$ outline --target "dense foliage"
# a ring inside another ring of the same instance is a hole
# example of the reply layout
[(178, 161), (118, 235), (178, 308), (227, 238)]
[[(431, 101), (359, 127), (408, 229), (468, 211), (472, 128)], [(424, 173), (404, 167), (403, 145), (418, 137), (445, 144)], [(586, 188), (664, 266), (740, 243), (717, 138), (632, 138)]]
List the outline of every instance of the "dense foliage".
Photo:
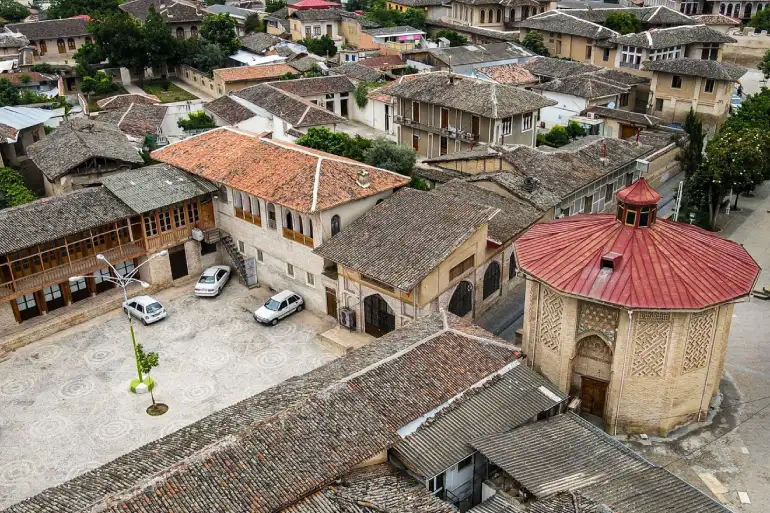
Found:
[(454, 31), (450, 30), (442, 29), (435, 33), (434, 40), (437, 42), (439, 38), (444, 38), (450, 41), (450, 47), (464, 46), (468, 43), (468, 39)]
[(118, 91), (121, 87), (117, 84), (112, 82), (111, 78), (103, 72), (99, 71), (93, 76), (85, 76), (82, 81), (81, 86), (81, 92), (88, 94), (104, 95)]
[(620, 11), (611, 13), (605, 18), (604, 26), (621, 34), (621, 35), (626, 34), (639, 32), (642, 28), (642, 21), (632, 14)]
[(219, 45), (224, 50), (227, 55), (234, 53), (240, 48), (240, 41), (237, 36), (236, 25), (235, 19), (230, 16), (228, 12), (224, 14), (216, 14), (207, 16), (203, 21), (200, 28), (200, 37), (207, 42)]
[(310, 53), (320, 56), (325, 56), (332, 57), (337, 53), (337, 48), (332, 38), (327, 35), (316, 38), (307, 38), (297, 41), (297, 43), (306, 47)]
[(55, 99), (34, 91), (21, 89), (5, 78), (0, 78), (0, 107), (9, 106), (43, 103), (52, 103)]
[(536, 31), (528, 31), (521, 43), (523, 47), (538, 55), (549, 57), (550, 54), (548, 49), (545, 45), (543, 37), (541, 33)]
[(677, 143), (680, 148), (680, 153), (678, 157), (681, 171), (685, 174), (685, 178), (688, 179), (696, 172), (702, 163), (703, 155), (703, 150), (705, 134), (701, 120), (696, 115), (692, 107), (687, 116), (683, 125), (683, 129), (686, 135), (678, 140)]
[(576, 121), (570, 120), (566, 128), (566, 133), (570, 139), (574, 140), (578, 137), (582, 137), (586, 135), (586, 132), (582, 125)]
[(259, 14), (254, 13), (248, 16), (244, 23), (244, 29), (246, 34), (257, 32), (266, 32), (266, 26), (264, 21), (260, 19)]
[(770, 50), (767, 50), (764, 55), (757, 67), (763, 74), (765, 80), (770, 79)]
[(426, 24), (426, 15), (425, 11), (412, 8), (408, 8), (404, 12), (395, 9), (391, 9), (387, 7), (385, 0), (375, 0), (371, 5), (370, 9), (364, 15), (365, 19), (375, 22), (384, 27), (403, 26), (408, 26), (419, 29), (424, 29)]
[(20, 3), (14, 0), (0, 0), (0, 17), (9, 22), (19, 22), (24, 20), (29, 14), (29, 10)]
[(416, 161), (416, 154), (414, 150), (406, 146), (402, 146), (384, 137), (378, 137), (371, 141), (371, 147), (365, 152), (364, 161), (368, 164), (393, 171), (406, 176), (410, 176)]
[(265, 10), (267, 13), (271, 13), (286, 7), (286, 2), (282, 0), (268, 0), (265, 5)]
[(21, 176), (17, 171), (11, 168), (3, 167), (0, 170), (0, 208), (6, 208), (21, 205), (32, 201), (36, 199), (35, 194), (25, 185)]
[(748, 23), (748, 26), (752, 27), (759, 31), (766, 30), (770, 30), (770, 10), (764, 9), (759, 11), (752, 17)]
[(122, 0), (53, 0), (50, 6), (46, 11), (47, 19), (66, 18), (81, 15), (88, 15), (92, 17), (96, 17), (107, 14), (117, 12)]
[(39, 63), (41, 64), (36, 64), (31, 67), (31, 71), (36, 72), (48, 74), (58, 74), (58, 69), (54, 66), (49, 63)]
[(197, 111), (189, 114), (187, 118), (178, 119), (177, 123), (178, 127), (184, 130), (202, 130), (215, 128), (216, 126), (214, 119), (203, 111)]
[(570, 143), (570, 138), (567, 129), (563, 126), (559, 125), (555, 125), (550, 131), (544, 134), (537, 134), (537, 145), (544, 145), (554, 147), (560, 147)]

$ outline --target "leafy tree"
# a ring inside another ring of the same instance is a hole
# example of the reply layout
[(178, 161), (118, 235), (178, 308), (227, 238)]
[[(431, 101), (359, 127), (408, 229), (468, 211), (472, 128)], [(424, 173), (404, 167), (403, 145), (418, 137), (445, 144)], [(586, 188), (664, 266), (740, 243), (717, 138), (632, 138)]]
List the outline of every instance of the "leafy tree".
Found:
[(364, 16), (367, 20), (372, 21), (384, 27), (388, 27), (406, 25), (421, 29), (425, 28), (426, 20), (426, 14), (424, 10), (409, 8), (404, 12), (394, 9), (388, 8), (385, 0), (374, 0)]
[(626, 34), (639, 32), (641, 30), (642, 26), (641, 20), (632, 14), (625, 12), (614, 12), (605, 17), (604, 26), (621, 34)]
[(297, 139), (296, 143), (301, 145), (363, 162), (365, 158), (365, 152), (370, 148), (372, 143), (370, 140), (357, 135), (352, 137), (343, 132), (334, 132), (327, 128), (323, 127), (314, 127), (308, 129), (307, 135)]
[(32, 66), (30, 71), (48, 74), (58, 74), (58, 68), (57, 68), (49, 63), (41, 63)]
[(211, 15), (207, 16), (203, 21), (200, 28), (200, 35), (206, 42), (219, 45), (226, 54), (230, 55), (240, 49), (241, 43), (237, 36), (236, 25), (235, 19), (230, 17), (229, 13)]
[(680, 170), (685, 173), (685, 179), (689, 179), (698, 169), (701, 165), (703, 158), (703, 148), (705, 135), (702, 122), (691, 108), (685, 120), (683, 127), (686, 136), (679, 139), (677, 143), (681, 150), (678, 158), (680, 165)]
[(295, 74), (291, 72), (287, 72), (279, 77), (279, 80), (285, 81), (288, 80), (293, 80), (298, 78), (298, 75)]
[(263, 20), (261, 20), (258, 14), (252, 14), (247, 17), (244, 23), (244, 29), (247, 34), (258, 32), (266, 32), (266, 26)]
[(3, 167), (0, 170), (0, 209), (21, 205), (36, 200), (35, 194), (25, 185), (21, 175), (15, 170), (11, 168)]
[(94, 17), (105, 14), (118, 12), (118, 6), (123, 2), (120, 0), (53, 0), (50, 7), (46, 11), (47, 19), (63, 18), (67, 18), (79, 15), (88, 15)]
[(228, 55), (219, 45), (213, 43), (209, 43), (196, 38), (192, 38), (180, 42), (180, 61), (185, 64), (189, 65), (205, 73), (211, 73), (212, 70), (224, 66)]
[(416, 74), (418, 73), (418, 69), (412, 66), (406, 65), (401, 71), (401, 75), (407, 75)]
[(32, 78), (30, 75), (26, 74), (22, 74), (19, 78), (20, 83), (24, 84), (28, 84), (31, 82)]
[(770, 79), (770, 50), (767, 50), (764, 55), (757, 67), (763, 74), (765, 80)]
[(143, 80), (144, 74), (144, 69), (148, 66), (150, 59), (146, 51), (145, 40), (142, 28), (138, 21), (126, 13), (121, 11), (105, 16), (97, 21), (89, 23), (89, 27), (99, 49), (112, 66), (126, 67), (139, 77), (140, 85)]
[(7, 78), (0, 78), (0, 106), (12, 106), (19, 105), (21, 101), (19, 89), (12, 84)]
[(582, 125), (576, 121), (570, 120), (566, 128), (566, 132), (569, 138), (573, 140), (577, 139), (577, 137), (584, 137), (586, 134), (586, 132)]
[(86, 93), (90, 97), (91, 94), (105, 95), (118, 90), (119, 86), (112, 82), (111, 78), (103, 72), (99, 70), (93, 77), (89, 76), (84, 77), (81, 83), (81, 92)]
[(416, 176), (413, 176), (409, 184), (409, 187), (419, 190), (426, 191), (430, 190), (428, 183), (423, 179)]
[(549, 49), (545, 45), (543, 37), (541, 33), (537, 31), (527, 31), (525, 36), (520, 45), (538, 55), (549, 57)]
[(752, 27), (759, 31), (766, 30), (770, 30), (770, 13), (766, 9), (757, 12), (748, 22), (748, 26)]
[(354, 90), (354, 95), (355, 101), (357, 105), (360, 109), (364, 109), (368, 103), (368, 93), (370, 88), (370, 84), (363, 82), (359, 82), (356, 86)]
[[(159, 365), (159, 355), (155, 352), (144, 352), (143, 344), (136, 344), (136, 358), (142, 372), (142, 374), (149, 377), (151, 370)], [(148, 388), (150, 392), (152, 401), (152, 408), (156, 408), (156, 402), (154, 398), (153, 389), (154, 387), (152, 383)]]
[(265, 10), (267, 13), (271, 13), (286, 7), (287, 3), (282, 0), (269, 0), (265, 5)]
[(566, 145), (571, 141), (566, 128), (560, 125), (555, 125), (549, 132), (545, 134), (543, 139), (547, 145), (554, 147), (560, 147)]
[(435, 40), (437, 43), (439, 38), (446, 38), (450, 43), (450, 47), (464, 46), (468, 43), (468, 39), (454, 31), (450, 30), (443, 29), (436, 32), (435, 36)]
[(29, 10), (20, 3), (14, 0), (0, 0), (0, 17), (10, 22), (19, 22), (24, 20), (29, 14)]
[(400, 21), (399, 25), (404, 25), (419, 29), (424, 29), (426, 25), (426, 14), (424, 10), (420, 10), (413, 8), (409, 8), (400, 15)]
[(326, 56), (331, 57), (335, 55), (337, 51), (337, 48), (333, 40), (328, 35), (324, 35), (318, 38), (308, 38), (297, 41), (297, 43), (306, 47), (309, 52), (321, 56)]
[(170, 62), (174, 63), (178, 62), (180, 55), (179, 40), (172, 35), (168, 25), (164, 21), (160, 14), (151, 6), (148, 14), (141, 28), (144, 45), (143, 51), (146, 51), (148, 65), (157, 68), (165, 68)]
[(318, 64), (313, 64), (308, 72), (305, 73), (305, 78), (312, 78), (319, 77), (323, 76), (323, 72)]
[(364, 161), (370, 165), (390, 170), (409, 177), (416, 161), (416, 153), (412, 148), (398, 145), (394, 142), (384, 137), (378, 137), (371, 142), (371, 147), (367, 149), (364, 155)]
[(76, 72), (82, 76), (93, 76), (97, 70), (96, 66), (105, 61), (107, 57), (102, 49), (99, 45), (92, 43), (85, 43), (77, 50), (73, 57), (76, 63)]
[(178, 127), (184, 130), (198, 130), (215, 128), (216, 124), (213, 118), (201, 110), (189, 114), (187, 118), (178, 119), (177, 123)]

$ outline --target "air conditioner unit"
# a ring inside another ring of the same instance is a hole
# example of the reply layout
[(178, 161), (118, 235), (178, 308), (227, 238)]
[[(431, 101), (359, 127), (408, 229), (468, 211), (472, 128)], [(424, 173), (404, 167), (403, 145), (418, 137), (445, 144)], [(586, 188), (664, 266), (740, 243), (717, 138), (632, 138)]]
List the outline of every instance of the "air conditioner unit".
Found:
[(356, 314), (353, 310), (348, 308), (340, 309), (339, 320), (340, 324), (352, 330), (356, 328)]

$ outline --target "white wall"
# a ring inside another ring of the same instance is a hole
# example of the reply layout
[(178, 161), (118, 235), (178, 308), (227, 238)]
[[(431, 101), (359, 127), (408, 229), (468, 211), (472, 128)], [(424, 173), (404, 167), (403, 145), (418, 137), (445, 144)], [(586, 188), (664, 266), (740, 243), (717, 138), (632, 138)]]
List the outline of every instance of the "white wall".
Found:
[(577, 115), (587, 107), (588, 103), (587, 99), (565, 94), (543, 91), (542, 95), (559, 103), (553, 106), (540, 109), (540, 120), (545, 122), (546, 128), (550, 128), (556, 125), (566, 126), (572, 116)]
[(393, 112), (396, 106), (388, 105), (389, 111), (388, 117), (390, 118), (389, 130), (386, 131), (385, 124), (385, 112), (386, 104), (382, 102), (370, 99), (364, 109), (360, 109), (353, 98), (353, 108), (351, 112), (351, 119), (365, 124), (375, 129), (391, 135), (395, 135), (395, 129), (393, 121)]

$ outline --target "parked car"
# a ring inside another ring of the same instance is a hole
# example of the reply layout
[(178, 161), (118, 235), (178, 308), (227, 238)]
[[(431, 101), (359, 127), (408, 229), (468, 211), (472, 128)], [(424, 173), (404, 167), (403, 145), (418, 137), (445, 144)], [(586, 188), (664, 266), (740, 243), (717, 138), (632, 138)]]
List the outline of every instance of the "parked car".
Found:
[(231, 273), (231, 267), (224, 265), (215, 265), (204, 270), (196, 284), (194, 293), (198, 296), (218, 296), (228, 281)]
[(254, 312), (254, 317), (259, 323), (276, 325), (280, 319), (284, 318), (292, 313), (301, 311), (304, 307), (304, 300), (298, 295), (289, 290), (285, 290), (276, 294), (267, 300), (264, 305)]
[(162, 304), (150, 296), (137, 296), (127, 301), (123, 302), (123, 310), (130, 315), (139, 319), (143, 324), (147, 325), (158, 321), (162, 319), (166, 318), (167, 314)]
[(741, 97), (736, 95), (733, 95), (731, 99), (730, 109), (730, 113), (734, 113), (736, 112), (741, 108), (743, 101)]

